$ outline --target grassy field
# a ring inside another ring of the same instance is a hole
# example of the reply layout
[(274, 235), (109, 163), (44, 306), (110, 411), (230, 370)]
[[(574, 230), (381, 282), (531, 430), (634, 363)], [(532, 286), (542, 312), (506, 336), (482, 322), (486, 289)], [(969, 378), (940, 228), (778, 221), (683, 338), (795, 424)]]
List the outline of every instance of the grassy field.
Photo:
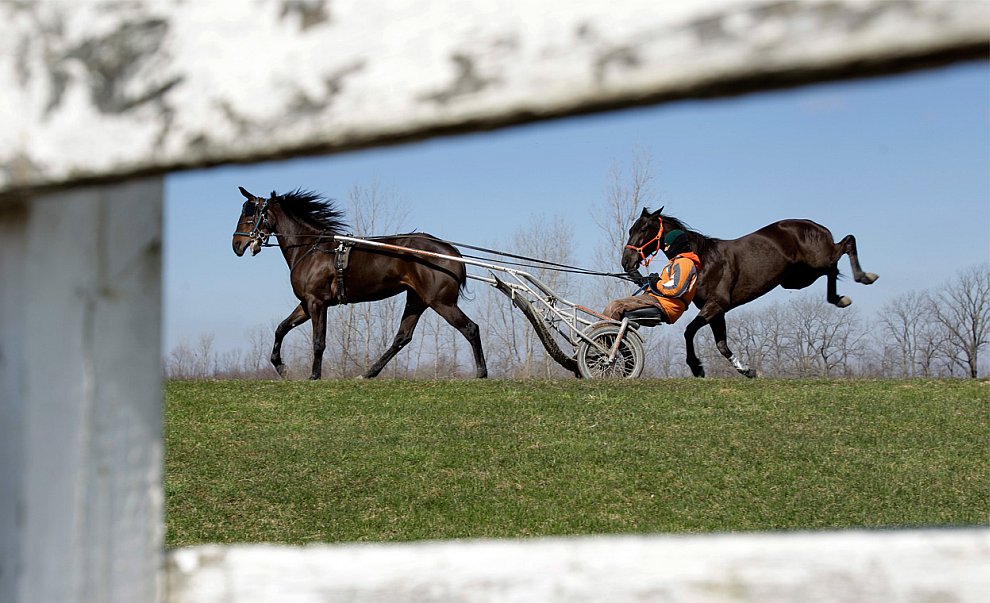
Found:
[(478, 381), (168, 382), (166, 388), (166, 473), (167, 545), (180, 546), (209, 542), (328, 542), (646, 532), (696, 532), (740, 530), (987, 524), (990, 520), (990, 386), (987, 381), (837, 381), (694, 379), (617, 383), (578, 381)]

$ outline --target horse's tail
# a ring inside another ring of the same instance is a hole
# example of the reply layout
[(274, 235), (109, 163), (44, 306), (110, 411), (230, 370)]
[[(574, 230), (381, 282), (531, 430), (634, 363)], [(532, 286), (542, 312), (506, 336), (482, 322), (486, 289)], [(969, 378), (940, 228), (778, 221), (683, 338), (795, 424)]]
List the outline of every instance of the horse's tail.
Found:
[[(459, 264), (461, 269), (458, 275), (458, 299), (460, 300), (473, 301), (474, 297), (469, 297), (470, 290), (469, 289), (469, 284), (470, 278), (468, 277), (467, 266), (464, 264)], [(460, 255), (459, 251), (455, 251), (456, 255)]]

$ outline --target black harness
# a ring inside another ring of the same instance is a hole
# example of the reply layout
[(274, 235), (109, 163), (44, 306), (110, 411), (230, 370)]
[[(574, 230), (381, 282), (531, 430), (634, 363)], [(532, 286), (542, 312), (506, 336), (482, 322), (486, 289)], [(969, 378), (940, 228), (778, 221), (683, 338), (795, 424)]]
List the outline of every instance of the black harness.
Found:
[(339, 304), (344, 305), (348, 303), (345, 284), (345, 274), (349, 261), (349, 254), (354, 245), (351, 243), (340, 241), (334, 252), (334, 265), (336, 274), (337, 286), (337, 300)]

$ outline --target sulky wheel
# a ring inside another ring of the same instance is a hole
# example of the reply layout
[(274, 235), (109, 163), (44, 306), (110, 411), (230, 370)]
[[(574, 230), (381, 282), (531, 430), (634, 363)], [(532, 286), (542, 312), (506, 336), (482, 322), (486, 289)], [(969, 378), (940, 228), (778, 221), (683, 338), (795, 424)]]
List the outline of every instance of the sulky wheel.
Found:
[(632, 328), (626, 330), (613, 361), (609, 361), (609, 351), (614, 345), (621, 326), (613, 323), (600, 323), (591, 327), (587, 334), (590, 339), (606, 351), (601, 350), (587, 341), (582, 340), (578, 347), (577, 354), (578, 370), (584, 378), (636, 378), (643, 374), (645, 355), (642, 339)]

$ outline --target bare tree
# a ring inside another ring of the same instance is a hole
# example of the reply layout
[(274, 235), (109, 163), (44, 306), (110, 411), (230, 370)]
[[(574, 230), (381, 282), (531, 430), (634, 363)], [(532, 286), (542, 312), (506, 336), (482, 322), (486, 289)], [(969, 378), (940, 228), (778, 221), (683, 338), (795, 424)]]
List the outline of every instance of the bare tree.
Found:
[(193, 377), (193, 362), (194, 354), (191, 348), (187, 342), (183, 340), (171, 350), (165, 364), (165, 370), (167, 378), (180, 379), (187, 379)]
[[(554, 377), (568, 374), (549, 356), (529, 323), (502, 294), (486, 286), (481, 295), (483, 311), (478, 317), (485, 342), (489, 368), (510, 377)], [(553, 258), (555, 262), (566, 264), (573, 263), (574, 235), (573, 227), (561, 217), (549, 218), (537, 215), (530, 218), (528, 225), (517, 230), (509, 243), (496, 242), (491, 245), (520, 255), (536, 258)], [(526, 269), (565, 298), (572, 299), (574, 282), (571, 274), (535, 265)]]
[(818, 376), (822, 377), (847, 376), (853, 372), (852, 361), (862, 353), (865, 334), (855, 309), (844, 310), (841, 314), (819, 297), (803, 296), (791, 303), (789, 327), (784, 340), (791, 355), (792, 369), (798, 376)]
[[(513, 249), (517, 254), (536, 258), (552, 258), (559, 264), (573, 264), (574, 234), (573, 226), (560, 216), (549, 218), (543, 215), (535, 215), (529, 221), (529, 225), (516, 231), (513, 236)], [(559, 366), (545, 351), (542, 343), (527, 322), (523, 339), (524, 373), (529, 376), (551, 377), (558, 373)], [(544, 267), (527, 269), (534, 275), (563, 297), (569, 299), (573, 297), (571, 274)]]
[(977, 378), (979, 371), (979, 352), (990, 343), (990, 263), (985, 263), (961, 270), (933, 299), (930, 308), (935, 319), (946, 332), (945, 348), (953, 364), (968, 372), (968, 377)]
[(166, 374), (169, 378), (188, 379), (197, 379), (209, 377), (215, 374), (217, 366), (213, 348), (215, 337), (214, 333), (207, 333), (199, 336), (196, 345), (194, 346), (183, 340), (172, 350), (166, 363)]
[(925, 292), (912, 291), (899, 296), (887, 302), (880, 310), (878, 323), (882, 346), (889, 346), (889, 355), (896, 368), (892, 375), (898, 376), (911, 377), (921, 376), (928, 377), (934, 374), (936, 358), (945, 347), (945, 337), (937, 322), (930, 321), (932, 302), (930, 296)]
[[(524, 325), (525, 319), (504, 295), (493, 288), (486, 286), (479, 294), (481, 302), (481, 312), (477, 319), (482, 330), (485, 346), (485, 351), (490, 371), (495, 375), (514, 376), (517, 367), (521, 365), (521, 359), (517, 353), (522, 347), (519, 340), (524, 336)], [(492, 246), (499, 246), (496, 242)]]
[(245, 369), (248, 374), (256, 378), (267, 377), (271, 378), (277, 375), (270, 361), (270, 353), (272, 345), (272, 335), (277, 325), (276, 321), (271, 321), (267, 328), (260, 326), (253, 327), (247, 331), (248, 350), (245, 360), (246, 364)]
[(639, 331), (646, 338), (644, 375), (661, 378), (680, 377), (690, 376), (683, 361), (684, 353), (684, 342), (680, 331), (672, 329), (668, 326), (662, 325), (655, 328)]
[[(606, 272), (617, 272), (620, 255), (628, 237), (628, 230), (639, 214), (643, 207), (657, 205), (659, 197), (655, 190), (655, 163), (649, 151), (639, 146), (633, 150), (627, 171), (616, 160), (610, 165), (604, 205), (592, 206), (590, 213), (601, 234), (600, 243), (595, 249), (594, 262), (598, 270)], [(603, 279), (598, 294), (602, 306), (609, 300), (628, 294), (628, 284), (621, 281)]]

